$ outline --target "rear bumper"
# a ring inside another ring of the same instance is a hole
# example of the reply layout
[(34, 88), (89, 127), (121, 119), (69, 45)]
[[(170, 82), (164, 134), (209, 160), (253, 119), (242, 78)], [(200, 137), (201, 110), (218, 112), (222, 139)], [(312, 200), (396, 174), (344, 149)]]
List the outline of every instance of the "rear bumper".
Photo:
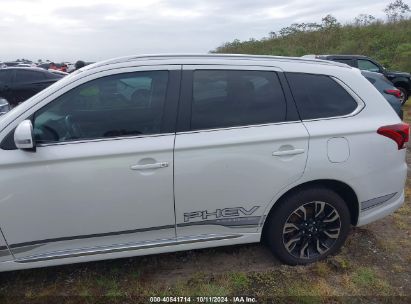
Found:
[(362, 226), (387, 216), (395, 211), (400, 208), (403, 204), (405, 199), (405, 194), (403, 190), (401, 193), (395, 195), (391, 198), (384, 202), (366, 210), (360, 211), (359, 218), (356, 226)]

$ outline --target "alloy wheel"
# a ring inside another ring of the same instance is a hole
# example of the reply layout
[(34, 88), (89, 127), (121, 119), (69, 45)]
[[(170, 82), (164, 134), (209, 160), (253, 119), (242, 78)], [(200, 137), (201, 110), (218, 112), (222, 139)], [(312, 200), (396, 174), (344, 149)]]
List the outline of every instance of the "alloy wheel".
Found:
[(331, 249), (340, 236), (341, 224), (340, 216), (337, 210), (329, 204), (321, 201), (312, 201), (301, 206), (293, 211), (288, 218), (283, 228), (283, 243), (287, 251), (293, 256), (300, 259), (312, 259), (321, 256)]

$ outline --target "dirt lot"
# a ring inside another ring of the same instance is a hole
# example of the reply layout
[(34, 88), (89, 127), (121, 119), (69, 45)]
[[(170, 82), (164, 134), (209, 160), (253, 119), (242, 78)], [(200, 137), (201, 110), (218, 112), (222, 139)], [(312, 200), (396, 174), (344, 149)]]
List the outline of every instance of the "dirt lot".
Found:
[[(270, 301), (289, 303), (293, 302), (308, 303), (376, 303), (411, 303), (411, 178), (407, 180), (406, 204), (393, 215), (362, 228), (353, 228), (345, 246), (339, 254), (324, 261), (305, 267), (292, 267), (281, 265), (266, 248), (258, 244), (192, 251), (74, 265), (5, 273), (0, 273), (0, 303), (149, 303), (149, 296), (183, 296), (187, 295), (218, 296), (229, 296), (228, 300), (232, 300), (232, 296), (255, 296), (259, 303)], [(411, 121), (411, 99), (404, 109), (406, 121)], [(407, 160), (411, 165), (411, 154)], [(191, 304), (197, 300), (192, 297)]]

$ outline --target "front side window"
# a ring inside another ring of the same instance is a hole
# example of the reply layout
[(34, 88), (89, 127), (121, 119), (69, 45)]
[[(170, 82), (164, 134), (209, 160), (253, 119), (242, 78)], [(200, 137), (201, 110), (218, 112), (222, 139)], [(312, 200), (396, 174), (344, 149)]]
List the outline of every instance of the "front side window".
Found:
[(191, 124), (191, 130), (221, 128), (228, 127), (281, 122), (286, 120), (286, 102), (280, 82), (276, 73), (268, 71), (249, 71), (227, 70), (195, 70), (193, 78), (193, 90)]
[(46, 143), (88, 139), (92, 139), (153, 134), (161, 133), (168, 78), (168, 71), (151, 71), (149, 72), (139, 72), (120, 74), (103, 77), (83, 84), (64, 94), (35, 113), (33, 122), (35, 138), (37, 143)]
[(351, 113), (356, 109), (358, 105), (351, 95), (334, 80), (330, 76), (299, 73), (287, 73), (287, 78), (291, 88), (301, 119), (312, 119), (332, 117), (347, 115)]
[(379, 72), (380, 70), (380, 68), (375, 64), (368, 60), (358, 59), (358, 68), (361, 70), (365, 70), (375, 72)]

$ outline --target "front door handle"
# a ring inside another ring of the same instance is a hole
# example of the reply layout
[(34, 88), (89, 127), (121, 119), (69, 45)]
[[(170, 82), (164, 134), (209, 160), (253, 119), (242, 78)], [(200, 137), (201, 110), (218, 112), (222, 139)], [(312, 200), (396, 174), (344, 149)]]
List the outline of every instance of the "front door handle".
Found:
[(152, 169), (165, 168), (169, 166), (169, 163), (167, 162), (160, 162), (158, 163), (147, 164), (141, 165), (134, 165), (130, 167), (130, 169), (135, 170), (147, 170)]
[(290, 150), (282, 150), (276, 151), (271, 154), (274, 156), (286, 156), (302, 154), (306, 151), (303, 149), (292, 149)]

